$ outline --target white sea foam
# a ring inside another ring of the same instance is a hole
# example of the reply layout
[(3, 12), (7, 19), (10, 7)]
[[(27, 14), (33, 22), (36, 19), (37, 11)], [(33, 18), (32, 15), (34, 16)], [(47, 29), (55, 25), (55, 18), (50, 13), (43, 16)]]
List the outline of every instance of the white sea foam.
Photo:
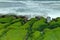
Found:
[(39, 15), (37, 16), (42, 16), (46, 17), (49, 16), (53, 18), (58, 17), (60, 17), (60, 1), (11, 1), (5, 2), (7, 1), (3, 2), (0, 2), (0, 13), (2, 14), (15, 13), (17, 15), (31, 15), (33, 17)]

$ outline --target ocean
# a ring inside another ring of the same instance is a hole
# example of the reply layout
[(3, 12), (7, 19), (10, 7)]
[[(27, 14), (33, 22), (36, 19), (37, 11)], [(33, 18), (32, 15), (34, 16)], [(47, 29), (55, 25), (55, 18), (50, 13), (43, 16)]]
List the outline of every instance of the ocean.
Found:
[(44, 16), (45, 17), (50, 16), (52, 18), (60, 17), (60, 1), (1, 1), (0, 4), (0, 14), (6, 15), (4, 14), (8, 14), (12, 13), (10, 14), (23, 15), (31, 15), (31, 17), (38, 16)]

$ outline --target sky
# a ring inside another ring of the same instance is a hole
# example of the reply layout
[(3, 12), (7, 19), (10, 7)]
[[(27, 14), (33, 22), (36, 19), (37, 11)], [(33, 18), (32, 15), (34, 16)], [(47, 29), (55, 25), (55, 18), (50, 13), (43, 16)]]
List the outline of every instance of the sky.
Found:
[(17, 15), (32, 15), (32, 17), (39, 15), (40, 17), (40, 15), (45, 16), (49, 16), (53, 18), (60, 17), (60, 1), (36, 1), (32, 0), (28, 1), (29, 0), (23, 1), (17, 0), (19, 1), (15, 0), (0, 0), (0, 14), (4, 14), (13, 13)]

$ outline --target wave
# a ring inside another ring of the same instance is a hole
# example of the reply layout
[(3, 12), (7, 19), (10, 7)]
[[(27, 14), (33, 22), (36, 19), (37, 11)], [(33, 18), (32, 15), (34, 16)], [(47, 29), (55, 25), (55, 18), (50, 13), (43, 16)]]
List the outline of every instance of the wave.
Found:
[(38, 16), (36, 15), (40, 16), (41, 16), (41, 15), (46, 17), (47, 16), (51, 16), (53, 19), (53, 17), (57, 17), (60, 16), (60, 1), (44, 1), (46, 2), (42, 1), (17, 1), (13, 2), (15, 1), (12, 1), (8, 2), (0, 2), (0, 14), (2, 14), (15, 13), (17, 15), (27, 15)]

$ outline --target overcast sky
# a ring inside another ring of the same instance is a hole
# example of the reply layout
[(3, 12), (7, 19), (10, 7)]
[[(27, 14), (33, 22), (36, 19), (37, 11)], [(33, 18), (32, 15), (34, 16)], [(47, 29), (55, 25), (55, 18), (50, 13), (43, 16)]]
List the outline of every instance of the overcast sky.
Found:
[[(6, 14), (9, 13), (17, 13), (17, 15), (24, 15), (22, 14), (27, 15), (25, 14), (30, 15), (30, 14), (33, 15), (39, 15), (50, 16), (55, 18), (56, 17), (60, 17), (60, 1), (15, 1), (9, 0), (11, 1), (6, 0), (2, 1), (4, 0), (0, 1), (0, 13)], [(5, 1), (5, 2), (4, 3), (4, 1)]]

